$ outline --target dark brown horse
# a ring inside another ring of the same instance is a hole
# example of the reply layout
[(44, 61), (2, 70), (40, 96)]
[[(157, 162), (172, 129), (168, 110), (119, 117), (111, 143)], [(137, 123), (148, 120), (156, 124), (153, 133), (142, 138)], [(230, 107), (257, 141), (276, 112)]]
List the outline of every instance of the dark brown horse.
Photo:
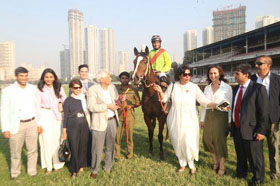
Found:
[(160, 146), (160, 159), (164, 159), (163, 144), (163, 133), (164, 125), (166, 121), (166, 116), (161, 106), (158, 96), (156, 92), (153, 88), (153, 85), (156, 83), (157, 79), (152, 69), (149, 59), (148, 54), (149, 56), (149, 50), (147, 46), (144, 51), (139, 52), (135, 47), (134, 49), (134, 53), (136, 57), (134, 61), (134, 72), (132, 77), (134, 84), (138, 85), (143, 84), (144, 88), (142, 96), (142, 110), (144, 114), (144, 120), (146, 124), (148, 129), (149, 139), (149, 146), (150, 144), (149, 150), (152, 155), (153, 153), (153, 137), (154, 131), (156, 124), (156, 118), (158, 119), (159, 127), (159, 131), (158, 138)]

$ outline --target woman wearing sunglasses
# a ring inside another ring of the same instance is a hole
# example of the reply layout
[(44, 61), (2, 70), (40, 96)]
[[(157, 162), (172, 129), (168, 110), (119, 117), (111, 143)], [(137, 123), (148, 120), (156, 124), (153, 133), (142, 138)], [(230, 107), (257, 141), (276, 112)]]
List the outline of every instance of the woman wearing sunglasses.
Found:
[(179, 161), (180, 167), (177, 172), (183, 172), (186, 166), (190, 167), (190, 172), (192, 175), (196, 173), (196, 169), (194, 164), (194, 160), (198, 161), (199, 147), (199, 124), (198, 115), (196, 107), (196, 100), (205, 107), (213, 108), (217, 107), (215, 103), (210, 103), (210, 100), (208, 100), (198, 86), (190, 81), (191, 79), (191, 70), (188, 66), (182, 65), (176, 70), (175, 76), (175, 83), (172, 91), (172, 85), (171, 83), (164, 94), (159, 86), (155, 84), (154, 89), (160, 92), (160, 95), (164, 102), (168, 101), (170, 97), (172, 101), (171, 108), (167, 117), (167, 123), (168, 129), (170, 133), (172, 144), (176, 155)]
[(65, 101), (63, 107), (64, 112), (63, 131), (63, 138), (64, 140), (68, 139), (70, 147), (71, 153), (70, 172), (72, 173), (71, 177), (76, 177), (78, 172), (83, 171), (83, 167), (87, 167), (87, 154), (89, 135), (90, 131), (89, 130), (89, 113), (87, 107), (85, 96), (81, 91), (82, 87), (82, 82), (78, 79), (74, 79), (70, 81), (69, 87), (72, 93)]
[[(203, 143), (205, 151), (210, 152), (213, 160), (213, 171), (217, 172), (219, 176), (223, 176), (225, 173), (225, 160), (228, 155), (226, 139), (228, 130), (229, 124), (231, 120), (231, 111), (225, 108), (225, 110), (209, 109), (203, 108), (201, 115), (201, 120), (200, 124), (201, 128), (204, 128), (203, 137)], [(204, 88), (204, 93), (208, 99), (218, 104), (225, 102), (229, 103), (229, 108), (232, 101), (232, 90), (231, 86), (227, 84), (227, 80), (223, 77), (225, 76), (223, 69), (219, 66), (215, 66), (208, 67), (207, 80), (209, 85)]]

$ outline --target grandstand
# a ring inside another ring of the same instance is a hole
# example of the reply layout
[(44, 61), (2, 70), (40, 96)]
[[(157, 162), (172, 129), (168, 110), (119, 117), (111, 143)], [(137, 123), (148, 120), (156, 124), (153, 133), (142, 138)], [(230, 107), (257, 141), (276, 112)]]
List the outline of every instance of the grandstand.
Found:
[(258, 56), (267, 55), (271, 56), (273, 61), (272, 71), (280, 75), (280, 22), (278, 22), (273, 24), (260, 28), (223, 40), (188, 51), (185, 54), (185, 58), (184, 63), (189, 64), (193, 69), (193, 82), (200, 82), (204, 81), (206, 76), (207, 70), (210, 65), (218, 64), (223, 67), (226, 73), (227, 77), (230, 81), (234, 81), (233, 75), (234, 69), (236, 66), (242, 63), (250, 63), (253, 67), (255, 61)]

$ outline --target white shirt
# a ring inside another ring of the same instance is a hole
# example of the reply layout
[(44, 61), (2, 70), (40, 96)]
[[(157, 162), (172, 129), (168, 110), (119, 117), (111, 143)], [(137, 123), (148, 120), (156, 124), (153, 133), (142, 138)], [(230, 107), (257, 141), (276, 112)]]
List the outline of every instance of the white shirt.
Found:
[(26, 87), (22, 88), (16, 82), (17, 86), (17, 89), (18, 95), (20, 99), (17, 100), (19, 101), (18, 108), (18, 115), (20, 120), (25, 120), (30, 119), (34, 117), (35, 117), (35, 93), (34, 88), (28, 87), (30, 86), (24, 86)]
[[(113, 103), (109, 90), (106, 90), (102, 89), (103, 94), (105, 98), (106, 104), (112, 104)], [(113, 117), (115, 115), (114, 111), (113, 111), (110, 109), (108, 109), (108, 118), (111, 117)]]
[(82, 80), (80, 79), (81, 82), (83, 87), (82, 88), (82, 92), (85, 93), (85, 89), (87, 91), (89, 87), (88, 86), (88, 79)]
[[(243, 87), (242, 98), (243, 100), (244, 95), (251, 80), (249, 78), (248, 80), (243, 86), (242, 84)], [(239, 88), (235, 96), (234, 107), (235, 110), (235, 106), (237, 101), (238, 95), (240, 91), (241, 85), (239, 85)], [(234, 113), (233, 116), (233, 123), (235, 121), (234, 117)]]
[(263, 80), (258, 76), (260, 75), (256, 74), (257, 78), (257, 83), (264, 85), (267, 91), (268, 96), (269, 95), (270, 85), (270, 77), (271, 73), (269, 71), (269, 73)]
[[(231, 86), (226, 83), (223, 81), (221, 81), (220, 87), (217, 89), (215, 93), (213, 93), (211, 85), (213, 84), (211, 82), (211, 84), (206, 86), (204, 90), (204, 93), (207, 98), (213, 102), (214, 102), (218, 104), (222, 103), (225, 100), (230, 103), (232, 102), (232, 90)], [(206, 109), (208, 108), (203, 108), (202, 110), (201, 117), (201, 121), (203, 122), (205, 121), (206, 113)], [(228, 111), (228, 122), (231, 122), (231, 111)]]

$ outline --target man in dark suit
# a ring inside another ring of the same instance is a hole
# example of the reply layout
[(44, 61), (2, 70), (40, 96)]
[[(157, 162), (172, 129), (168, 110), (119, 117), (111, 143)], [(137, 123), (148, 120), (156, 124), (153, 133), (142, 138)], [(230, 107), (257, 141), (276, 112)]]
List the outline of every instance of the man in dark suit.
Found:
[(278, 161), (279, 155), (279, 134), (278, 134), (280, 114), (280, 76), (269, 71), (272, 65), (272, 61), (271, 57), (267, 56), (258, 57), (255, 63), (255, 66), (257, 70), (257, 74), (252, 75), (251, 80), (255, 82), (259, 83), (265, 86), (268, 94), (269, 100), (269, 109), (268, 107), (269, 112), (268, 129), (266, 134), (269, 153), (270, 171), (270, 175), (271, 179), (278, 179), (280, 174)]
[(260, 84), (254, 82), (250, 80), (251, 70), (251, 66), (248, 64), (242, 64), (237, 67), (234, 75), (235, 77), (235, 81), (239, 84), (233, 88), (233, 92), (232, 125), (232, 134), (234, 142), (237, 158), (237, 177), (242, 178), (246, 178), (248, 169), (247, 162), (248, 159), (253, 174), (252, 185), (261, 185), (264, 181), (265, 170), (264, 166), (263, 145), (263, 140), (265, 136), (267, 126), (268, 114), (268, 98), (266, 90), (264, 86)]

